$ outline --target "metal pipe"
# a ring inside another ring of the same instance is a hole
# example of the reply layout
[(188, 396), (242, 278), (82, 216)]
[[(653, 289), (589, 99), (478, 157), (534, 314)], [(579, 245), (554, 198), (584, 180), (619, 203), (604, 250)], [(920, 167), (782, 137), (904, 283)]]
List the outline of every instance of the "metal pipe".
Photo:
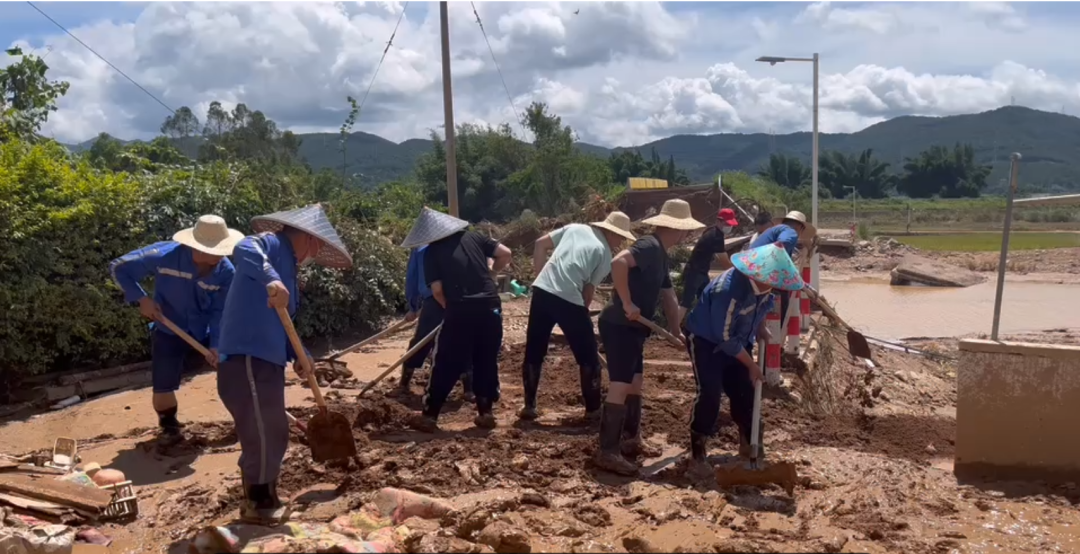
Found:
[(1011, 158), (1011, 171), (1010, 184), (1008, 190), (1005, 217), (1002, 235), (1002, 242), (998, 270), (991, 336), (991, 340), (998, 341), (1000, 316), (1007, 265), (1007, 258), (1014, 200), (1018, 185), (1018, 177), (1019, 163), (1022, 157), (1020, 153), (1012, 153)]

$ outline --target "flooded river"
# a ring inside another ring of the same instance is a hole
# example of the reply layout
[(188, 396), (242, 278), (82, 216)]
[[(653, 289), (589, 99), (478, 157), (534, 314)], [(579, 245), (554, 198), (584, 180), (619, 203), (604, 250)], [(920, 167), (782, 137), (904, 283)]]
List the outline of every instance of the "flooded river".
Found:
[[(991, 328), (996, 284), (992, 281), (965, 288), (902, 286), (894, 287), (883, 281), (834, 281), (822, 280), (821, 292), (847, 322), (870, 336), (885, 339), (898, 339), (906, 337), (951, 337), (990, 332)], [(1006, 282), (999, 333), (1006, 334), (1037, 331), (1055, 328), (1080, 328), (1080, 285), (1015, 282)]]

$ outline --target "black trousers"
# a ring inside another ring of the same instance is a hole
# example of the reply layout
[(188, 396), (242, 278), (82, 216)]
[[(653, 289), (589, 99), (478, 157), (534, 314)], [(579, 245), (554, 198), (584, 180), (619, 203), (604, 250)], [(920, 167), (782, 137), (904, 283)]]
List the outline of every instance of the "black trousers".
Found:
[(598, 323), (598, 329), (606, 352), (608, 365), (609, 381), (628, 384), (632, 383), (634, 376), (643, 373), (643, 351), (646, 340), (650, 334), (649, 330), (643, 327), (611, 323), (601, 319)]
[(754, 388), (748, 371), (739, 360), (717, 349), (717, 345), (709, 341), (687, 333), (687, 347), (691, 360), (697, 389), (690, 426), (692, 431), (707, 436), (713, 436), (717, 431), (717, 423), (721, 407), (722, 395), (726, 393), (731, 404), (731, 415), (742, 436), (749, 437), (752, 423), (754, 392)]
[(500, 300), (474, 300), (451, 303), (447, 306), (442, 328), (435, 339), (434, 361), (431, 376), (423, 399), (425, 416), (437, 417), (449, 394), (460, 376), (471, 366), (473, 372), (473, 391), (477, 398), (477, 407), (482, 411), (490, 410), (492, 404), (498, 401), (500, 394), (498, 371), (498, 359), (502, 343), (503, 332)]
[(683, 288), (680, 300), (680, 306), (688, 310), (692, 309), (704, 289), (708, 284), (710, 280), (707, 272), (703, 272), (687, 267), (683, 271)]
[(597, 344), (588, 308), (574, 304), (534, 286), (527, 326), (523, 375), (526, 393), (533, 401), (540, 381), (541, 368), (547, 353), (552, 331), (557, 324), (563, 332), (579, 367), (582, 396), (587, 411), (591, 412), (600, 409), (602, 399), (600, 366), (597, 350)]

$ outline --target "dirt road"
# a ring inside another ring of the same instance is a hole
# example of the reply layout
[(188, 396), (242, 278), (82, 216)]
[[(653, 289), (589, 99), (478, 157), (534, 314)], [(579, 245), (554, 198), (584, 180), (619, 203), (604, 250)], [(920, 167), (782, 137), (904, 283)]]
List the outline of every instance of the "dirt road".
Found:
[[(503, 399), (497, 408), (500, 427), (488, 433), (472, 428), (473, 408), (453, 394), (441, 421), (443, 430), (433, 436), (414, 432), (403, 425), (418, 403), (426, 375), (419, 373), (410, 396), (395, 395), (390, 381), (357, 405), (352, 390), (332, 390), (330, 402), (355, 420), (356, 435), (363, 440), (359, 468), (312, 465), (307, 448), (292, 444), (281, 481), (282, 493), (292, 496), (310, 486), (346, 484), (343, 496), (294, 514), (294, 518), (324, 521), (358, 506), (379, 487), (394, 486), (449, 499), (462, 513), (426, 544), (433, 548), (480, 548), (452, 537), (482, 518), (497, 517), (526, 532), (533, 552), (812, 551), (843, 552), (1080, 552), (1080, 489), (958, 484), (951, 472), (955, 426), (955, 368), (893, 351), (876, 351), (878, 372), (850, 362), (835, 349), (835, 365), (804, 380), (789, 374), (804, 400), (799, 404), (768, 399), (764, 408), (769, 456), (796, 461), (805, 480), (790, 498), (782, 490), (739, 487), (725, 491), (684, 477), (679, 455), (687, 445), (689, 412), (694, 398), (694, 381), (684, 353), (659, 341), (649, 342), (644, 426), (648, 440), (664, 448), (663, 457), (644, 461), (644, 476), (632, 480), (597, 470), (590, 462), (596, 435), (579, 420), (577, 370), (565, 345), (551, 347), (541, 386), (541, 420), (520, 425), (513, 416), (521, 402), (520, 371), (526, 301), (506, 305), (506, 345), (501, 361)], [(124, 470), (138, 487), (142, 516), (132, 524), (101, 528), (116, 540), (111, 552), (186, 552), (186, 540), (201, 526), (232, 521), (239, 501), (236, 437), (217, 398), (213, 374), (194, 376), (180, 394), (181, 414), (188, 423), (188, 446), (161, 450), (147, 426), (154, 423), (147, 390), (119, 394), (0, 427), (0, 450), (12, 454), (48, 447), (57, 434), (80, 438), (82, 459)], [(404, 351), (404, 334), (345, 360), (360, 380), (371, 379)], [(717, 462), (734, 452), (736, 436), (722, 414), (723, 431), (710, 450)], [(313, 413), (309, 391), (292, 383), (287, 400), (298, 416)], [(947, 351), (952, 344), (929, 345)]]

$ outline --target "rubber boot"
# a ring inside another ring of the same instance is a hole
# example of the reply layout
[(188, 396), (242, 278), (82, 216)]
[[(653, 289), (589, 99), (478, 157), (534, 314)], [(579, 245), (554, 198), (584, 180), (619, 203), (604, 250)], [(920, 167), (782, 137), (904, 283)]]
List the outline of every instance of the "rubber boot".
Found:
[(440, 409), (433, 409), (430, 407), (425, 407), (425, 409), (419, 414), (410, 419), (409, 426), (415, 430), (427, 433), (433, 433), (438, 431), (438, 420)]
[[(751, 451), (750, 436), (748, 430), (739, 426), (739, 455), (744, 458), (751, 459)], [(765, 448), (763, 444), (764, 430), (765, 423), (762, 421), (759, 425), (759, 432), (758, 436), (759, 440), (758, 453), (758, 460), (765, 460)]]
[(708, 437), (706, 435), (691, 431), (691, 457), (688, 472), (691, 477), (698, 478), (708, 478), (713, 476), (713, 469), (707, 458), (707, 441)]
[(518, 415), (521, 420), (536, 420), (539, 415), (537, 407), (537, 399), (539, 379), (541, 369), (537, 365), (526, 363), (522, 366), (522, 379), (525, 397), (524, 404)]
[(398, 388), (400, 392), (405, 393), (409, 391), (410, 384), (415, 372), (416, 368), (404, 367), (402, 369), (402, 373)]
[(473, 375), (471, 369), (462, 374), (460, 381), (461, 380), (463, 392), (463, 401), (470, 403), (475, 402), (476, 398), (473, 391), (473, 385), (472, 381)]
[(474, 420), (474, 425), (483, 429), (493, 429), (497, 426), (497, 422), (493, 413), (493, 406), (490, 400), (483, 398), (477, 398), (476, 402), (478, 414)]
[(183, 438), (181, 430), (182, 426), (177, 418), (178, 407), (171, 408), (158, 412), (159, 424), (162, 438), (169, 442), (178, 441)]
[(581, 381), (582, 395), (585, 408), (585, 420), (590, 425), (594, 425), (600, 421), (600, 410), (602, 403), (601, 372), (599, 365), (591, 366), (580, 366), (579, 370)]
[(645, 443), (641, 437), (642, 397), (638, 395), (627, 395), (626, 400), (626, 416), (623, 429), (621, 446), (623, 455), (634, 457), (644, 457), (649, 458), (659, 456), (661, 452)]
[(598, 467), (618, 474), (630, 476), (638, 474), (638, 467), (633, 463), (625, 459), (621, 452), (621, 436), (627, 411), (626, 406), (607, 402), (603, 405), (601, 423), (599, 435), (599, 449), (596, 456), (595, 462)]
[(280, 523), (285, 514), (285, 509), (276, 494), (276, 483), (256, 485), (245, 485), (245, 499), (240, 506), (240, 519), (245, 522), (266, 525), (275, 525)]

